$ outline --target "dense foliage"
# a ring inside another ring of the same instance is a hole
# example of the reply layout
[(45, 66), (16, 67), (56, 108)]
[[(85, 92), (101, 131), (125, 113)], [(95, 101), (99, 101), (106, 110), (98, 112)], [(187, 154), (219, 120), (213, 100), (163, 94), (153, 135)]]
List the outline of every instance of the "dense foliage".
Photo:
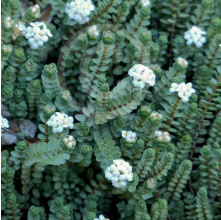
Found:
[[(28, 7), (25, 11), (21, 9), (19, 0), (2, 1), (1, 90), (1, 101), (10, 113), (8, 120), (2, 117), (2, 139), (9, 131), (18, 137), (13, 145), (2, 145), (1, 162), (1, 178), (2, 184), (1, 199), (2, 219), (41, 219), (90, 220), (97, 219), (166, 220), (198, 219), (203, 220), (221, 219), (221, 0), (172, 1), (146, 0), (71, 0), (37, 0), (38, 5), (31, 1), (27, 1)], [(12, 121), (21, 122), (30, 119), (38, 128), (36, 137), (31, 139), (18, 129), (10, 128)]]

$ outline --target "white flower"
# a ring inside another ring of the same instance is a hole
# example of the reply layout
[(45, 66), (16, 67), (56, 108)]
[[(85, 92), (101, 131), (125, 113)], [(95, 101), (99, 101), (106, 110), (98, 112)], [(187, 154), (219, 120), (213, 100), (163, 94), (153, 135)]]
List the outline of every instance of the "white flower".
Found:
[(94, 37), (98, 37), (99, 36), (99, 32), (96, 25), (92, 25), (94, 26), (89, 27), (88, 31), (90, 35)]
[(36, 35), (33, 37), (28, 39), (28, 41), (32, 49), (36, 49), (42, 46), (43, 46), (44, 43), (40, 35)]
[(121, 133), (122, 131), (122, 137), (125, 138), (126, 141), (129, 142), (134, 143), (136, 139), (136, 133), (135, 132), (122, 130)]
[(119, 188), (126, 187), (127, 183), (127, 181), (132, 181), (133, 177), (132, 170), (132, 166), (127, 162), (126, 162), (122, 159), (116, 159), (118, 160), (113, 160), (113, 164), (110, 165), (105, 171), (105, 176), (108, 180), (112, 181), (112, 185), (117, 188)]
[(92, 220), (111, 220), (107, 218), (106, 219), (103, 215), (99, 215), (99, 218), (95, 218)]
[(189, 83), (185, 84), (184, 82), (180, 84), (174, 83), (171, 84), (171, 88), (168, 90), (172, 93), (173, 92), (178, 92), (178, 96), (180, 97), (183, 102), (187, 102), (188, 101), (190, 96), (194, 93), (196, 92), (195, 89), (192, 88), (192, 83)]
[(170, 87), (169, 92), (171, 92), (171, 93), (179, 91), (178, 88), (179, 90), (179, 84), (175, 83), (172, 83), (171, 85), (171, 89)]
[[(9, 124), (8, 120), (1, 115), (1, 128), (9, 128)], [(2, 132), (1, 135), (2, 137)]]
[(133, 132), (131, 131), (127, 131), (123, 130), (121, 131), (122, 135), (123, 138), (127, 138), (131, 137), (131, 136)]
[[(37, 49), (42, 46), (44, 45), (44, 43), (48, 41), (49, 37), (51, 37), (53, 36), (50, 30), (49, 30), (44, 22), (40, 22), (36, 21), (37, 22), (30, 22), (30, 26), (26, 27), (21, 23), (18, 23), (16, 26), (23, 34), (28, 41), (32, 49)], [(37, 10), (39, 6), (36, 5)]]
[(162, 136), (162, 132), (157, 130), (158, 131), (155, 131), (154, 135), (155, 137), (159, 137)]
[(150, 86), (154, 86), (155, 84), (155, 75), (152, 70), (145, 66), (141, 64), (136, 64), (129, 70), (128, 75), (130, 75), (133, 79), (132, 83), (135, 87), (139, 87), (143, 89), (145, 87), (145, 83), (149, 84)]
[(73, 121), (74, 121), (73, 117), (67, 115), (63, 113), (55, 112), (57, 113), (53, 114), (47, 122), (47, 126), (48, 125), (52, 127), (52, 132), (55, 133), (59, 133), (57, 132), (61, 133), (62, 132), (64, 128), (68, 128), (72, 129), (74, 126)]
[(133, 143), (136, 141), (136, 133), (134, 132), (133, 131), (131, 136), (126, 138), (125, 140), (128, 142)]
[(150, 5), (150, 1), (146, 0), (141, 0), (140, 2), (142, 5), (142, 7), (148, 7)]
[(221, 44), (219, 44), (219, 47), (221, 47)]
[(9, 124), (8, 120), (1, 115), (1, 128), (9, 128)]
[(193, 42), (196, 46), (198, 48), (202, 47), (205, 42), (206, 44), (206, 39), (204, 35), (206, 35), (206, 32), (201, 30), (198, 26), (193, 26), (190, 30), (184, 33), (184, 39), (188, 40), (187, 41), (186, 44), (189, 45), (193, 44)]
[(66, 3), (65, 12), (68, 15), (69, 19), (73, 19), (78, 22), (78, 23), (83, 24), (89, 21), (89, 17), (88, 16), (90, 15), (91, 11), (93, 11), (95, 10), (95, 6), (92, 4), (91, 0), (73, 0), (75, 1), (68, 2)]
[(26, 27), (24, 23), (18, 22), (20, 23), (16, 24), (16, 27), (19, 31), (24, 32), (26, 31)]

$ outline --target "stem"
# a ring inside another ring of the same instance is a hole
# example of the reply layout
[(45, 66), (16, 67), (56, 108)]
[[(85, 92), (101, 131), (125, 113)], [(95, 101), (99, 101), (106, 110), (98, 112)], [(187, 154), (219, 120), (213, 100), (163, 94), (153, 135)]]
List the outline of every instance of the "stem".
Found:
[(146, 146), (149, 142), (150, 138), (149, 137), (152, 132), (153, 126), (151, 126), (148, 132), (147, 136), (147, 140), (145, 142), (145, 146), (144, 144), (145, 148), (144, 151), (146, 148)]
[(99, 182), (97, 187), (93, 189), (93, 193), (98, 190), (101, 186), (103, 184), (108, 180), (106, 178), (104, 179), (103, 180)]
[(48, 126), (46, 122), (45, 124), (45, 133), (46, 141), (47, 143), (49, 138), (48, 131)]
[(169, 66), (172, 66), (173, 58), (173, 51), (172, 53), (173, 46), (173, 42), (172, 44), (175, 30), (175, 22), (172, 26), (172, 32), (170, 36), (170, 52), (169, 53), (171, 56), (169, 63)]
[(137, 152), (133, 155), (132, 166), (132, 168), (135, 164), (136, 157), (138, 153), (139, 152)]
[(177, 98), (176, 102), (173, 108), (171, 113), (170, 114), (169, 119), (167, 119), (166, 124), (167, 128), (164, 129), (164, 131), (168, 131), (168, 128), (170, 125), (174, 116), (175, 112), (176, 111), (179, 104), (181, 100), (180, 98)]
[(154, 163), (156, 163), (158, 159), (160, 150), (160, 147), (157, 147), (156, 150), (156, 155), (154, 161)]

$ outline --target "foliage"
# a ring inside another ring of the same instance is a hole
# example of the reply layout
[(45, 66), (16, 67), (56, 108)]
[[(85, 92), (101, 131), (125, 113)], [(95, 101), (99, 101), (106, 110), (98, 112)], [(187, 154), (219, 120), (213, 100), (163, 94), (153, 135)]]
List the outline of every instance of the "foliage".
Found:
[[(3, 144), (1, 159), (1, 185), (2, 219), (42, 219), (93, 220), (102, 215), (109, 219), (146, 220), (221, 219), (221, 56), (221, 0), (183, 1), (114, 0), (92, 1), (95, 8), (81, 24), (68, 16), (66, 5), (72, 0), (38, 0), (39, 7), (29, 1), (27, 11), (22, 10), (19, 0), (6, 0), (1, 2), (2, 7), (1, 88), (1, 101), (10, 112), (9, 121), (11, 135), (17, 132), (17, 141), (9, 147)], [(36, 137), (31, 140), (13, 126), (13, 119), (19, 124), (28, 119), (38, 127)], [(193, 36), (193, 43), (188, 45), (183, 35), (195, 25), (205, 34), (206, 40), (201, 47), (197, 47), (194, 41), (198, 36)], [(36, 28), (39, 39), (34, 40), (39, 44), (35, 50), (29, 46), (32, 38), (28, 38), (28, 29), (23, 30), (24, 26), (37, 25), (36, 21), (45, 22), (46, 30)], [(116, 175), (108, 169), (112, 164), (122, 159), (132, 167), (131, 180), (126, 176), (127, 172), (119, 165), (117, 171), (121, 173)], [(192, 82), (194, 94), (185, 103), (181, 97), (186, 95), (183, 86), (176, 90), (176, 84)], [(126, 182), (122, 187), (117, 188), (105, 177), (107, 170), (113, 181), (120, 175), (118, 182)], [(69, 116), (68, 121), (56, 115), (57, 112)], [(135, 64), (142, 64), (145, 69), (134, 70)], [(149, 77), (154, 75), (155, 84), (151, 86)], [(46, 36), (51, 33), (51, 37)]]

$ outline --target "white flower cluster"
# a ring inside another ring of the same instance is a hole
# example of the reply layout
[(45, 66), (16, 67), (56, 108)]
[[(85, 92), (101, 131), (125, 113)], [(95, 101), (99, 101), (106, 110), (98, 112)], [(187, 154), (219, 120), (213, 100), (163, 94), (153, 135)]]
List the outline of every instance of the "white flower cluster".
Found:
[(187, 102), (188, 101), (190, 96), (194, 93), (196, 92), (195, 89), (192, 88), (192, 83), (189, 83), (185, 84), (184, 82), (180, 84), (174, 83), (171, 84), (171, 89), (170, 87), (169, 92), (173, 93), (174, 92), (178, 92), (178, 96), (180, 97), (183, 102)]
[(219, 47), (221, 47), (221, 44), (219, 44)]
[(201, 30), (198, 26), (193, 26), (190, 30), (184, 33), (184, 39), (188, 40), (187, 41), (186, 44), (189, 45), (193, 44), (193, 42), (196, 46), (198, 48), (202, 47), (205, 42), (206, 44), (206, 37), (203, 35), (206, 35), (206, 32)]
[(117, 160), (113, 160), (113, 164), (108, 167), (105, 172), (105, 176), (108, 180), (112, 181), (112, 185), (117, 188), (119, 188), (126, 187), (127, 183), (127, 181), (132, 181), (133, 177), (132, 171), (132, 167), (127, 161), (126, 163), (123, 159), (119, 159)]
[(171, 139), (168, 132), (156, 131), (155, 131), (154, 135), (157, 140), (160, 141), (170, 142), (171, 140)]
[(122, 130), (121, 133), (122, 133), (122, 137), (125, 138), (126, 141), (132, 143), (134, 143), (136, 140), (136, 133), (135, 132)]
[(1, 127), (4, 128), (9, 128), (9, 124), (8, 120), (1, 115)]
[(76, 142), (74, 138), (72, 137), (74, 136), (69, 136), (68, 138), (64, 138), (64, 142), (65, 142), (68, 148), (71, 148), (76, 145)]
[(143, 89), (145, 87), (145, 83), (149, 84), (150, 86), (154, 86), (155, 84), (155, 75), (152, 70), (145, 66), (141, 64), (136, 64), (129, 70), (128, 74), (132, 77), (133, 77), (133, 81), (132, 82), (135, 87), (139, 87)]
[(44, 22), (40, 22), (36, 21), (37, 22), (32, 22), (31, 21), (30, 26), (26, 27), (24, 24), (20, 23), (19, 22), (16, 26), (23, 34), (28, 41), (32, 49), (36, 49), (42, 46), (48, 41), (49, 37), (51, 37), (53, 36), (50, 30), (49, 30)]
[(66, 5), (65, 12), (66, 12), (69, 18), (69, 19), (73, 19), (79, 23), (79, 24), (83, 24), (89, 21), (89, 16), (91, 12), (95, 10), (95, 6), (92, 4), (91, 0), (73, 0), (75, 1), (67, 2)]
[(99, 218), (95, 218), (92, 220), (111, 220), (107, 218), (106, 219), (103, 215), (99, 215)]
[[(1, 115), (1, 128), (9, 128), (9, 124), (8, 120)], [(2, 137), (2, 132), (1, 135)]]
[(73, 129), (74, 125), (73, 123), (74, 121), (73, 117), (67, 115), (63, 113), (55, 112), (57, 113), (53, 114), (47, 122), (46, 124), (49, 126), (51, 126), (53, 128), (52, 131), (54, 133), (59, 133), (57, 132), (61, 133), (64, 129), (64, 128), (68, 128)]
[(94, 37), (98, 37), (99, 36), (99, 32), (96, 25), (92, 25), (94, 26), (89, 27), (88, 31), (90, 35)]
[(148, 7), (150, 5), (150, 1), (146, 0), (141, 0), (140, 2), (142, 5), (142, 7)]

